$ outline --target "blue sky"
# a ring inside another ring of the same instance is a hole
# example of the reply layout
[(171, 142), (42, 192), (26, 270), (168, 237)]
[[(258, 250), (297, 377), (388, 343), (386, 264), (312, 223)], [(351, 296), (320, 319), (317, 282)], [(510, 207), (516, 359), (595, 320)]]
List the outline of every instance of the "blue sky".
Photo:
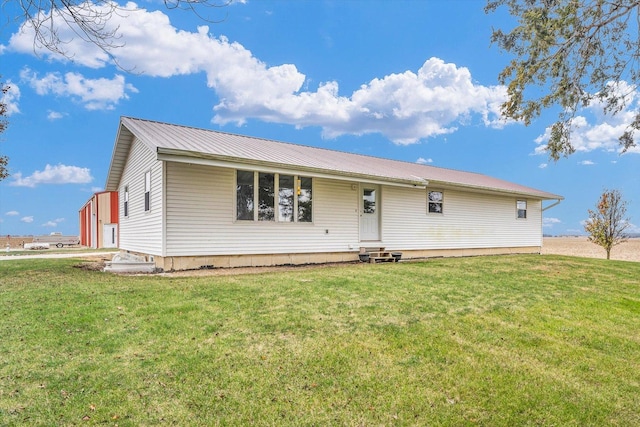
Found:
[[(551, 234), (583, 234), (582, 223), (604, 189), (619, 189), (627, 201), (633, 232), (640, 232), (640, 148), (620, 155), (615, 134), (638, 108), (639, 93), (631, 90), (628, 109), (616, 117), (603, 116), (594, 105), (580, 112), (574, 143), (579, 151), (568, 158), (553, 163), (543, 151), (545, 135), (557, 114), (549, 111), (529, 126), (502, 120), (498, 110), (506, 90), (498, 84), (497, 75), (510, 58), (490, 44), (491, 27), (509, 28), (513, 21), (503, 12), (484, 14), (484, 1), (467, 0), (381, 1), (286, 1), (248, 0), (209, 12), (210, 22), (185, 11), (167, 11), (159, 1), (128, 3), (130, 10), (110, 23), (119, 26), (121, 47), (112, 51), (121, 68), (93, 46), (76, 39), (64, 45), (73, 61), (33, 47), (33, 38), (28, 30), (20, 32), (21, 21), (0, 26), (0, 75), (12, 88), (3, 101), (9, 105), (9, 127), (1, 137), (0, 152), (9, 156), (11, 176), (0, 183), (0, 234), (25, 235), (51, 233), (78, 234), (78, 211), (94, 192), (103, 190), (120, 116), (128, 116), (218, 130), (486, 174), (565, 196), (564, 202), (545, 212), (544, 232)], [(11, 1), (2, 11), (11, 15)]]

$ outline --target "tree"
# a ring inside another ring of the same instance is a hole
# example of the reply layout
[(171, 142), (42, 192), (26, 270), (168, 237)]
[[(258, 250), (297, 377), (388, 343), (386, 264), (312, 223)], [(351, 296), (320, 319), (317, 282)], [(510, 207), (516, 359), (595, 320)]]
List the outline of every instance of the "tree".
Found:
[[(6, 105), (4, 101), (4, 95), (9, 91), (9, 86), (5, 85), (4, 83), (0, 82), (0, 135), (4, 132), (8, 124), (6, 118), (8, 110)], [(0, 155), (0, 182), (9, 176), (8, 169), (8, 157), (6, 156)]]
[[(504, 6), (519, 23), (507, 33), (495, 28), (491, 38), (502, 50), (515, 56), (499, 75), (499, 83), (507, 85), (508, 99), (502, 106), (502, 115), (528, 124), (544, 110), (557, 105), (561, 109), (556, 122), (552, 125), (547, 149), (551, 158), (557, 161), (561, 156), (567, 157), (576, 150), (571, 142), (572, 122), (578, 110), (597, 101), (601, 103), (605, 113), (615, 115), (623, 110), (630, 98), (629, 86), (633, 92), (640, 81), (640, 42), (638, 36), (640, 0), (489, 0), (485, 9), (489, 14)], [(619, 138), (622, 153), (635, 146), (634, 133), (640, 129), (640, 113), (636, 113)]]
[(596, 210), (589, 210), (589, 218), (584, 226), (585, 230), (589, 235), (588, 240), (604, 248), (609, 260), (611, 249), (615, 246), (628, 240), (628, 236), (624, 233), (630, 223), (628, 218), (625, 218), (627, 202), (623, 200), (621, 193), (617, 190), (607, 190), (605, 189), (601, 196), (599, 201), (596, 206)]
[[(119, 36), (117, 26), (109, 25), (111, 18), (118, 14), (126, 14), (130, 12), (130, 5), (123, 6), (112, 0), (19, 0), (15, 2), (4, 2), (3, 8), (9, 6), (17, 7), (16, 19), (21, 20), (34, 31), (34, 49), (41, 47), (72, 59), (72, 55), (65, 50), (65, 45), (68, 41), (60, 38), (59, 28), (66, 26), (70, 28), (76, 36), (87, 42), (95, 45), (113, 59), (112, 50), (120, 46), (118, 42)], [(189, 10), (204, 20), (213, 21), (202, 12), (209, 8), (220, 8), (228, 5), (234, 0), (162, 0), (167, 9)]]

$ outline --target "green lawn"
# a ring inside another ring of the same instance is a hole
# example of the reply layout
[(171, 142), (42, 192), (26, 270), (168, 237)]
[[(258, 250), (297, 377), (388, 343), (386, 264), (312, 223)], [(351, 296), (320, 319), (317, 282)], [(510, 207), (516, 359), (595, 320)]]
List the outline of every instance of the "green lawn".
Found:
[(414, 263), (349, 265), (250, 275), (195, 277), (119, 276), (78, 268), (78, 259), (0, 261), (0, 425), (99, 425), (138, 426), (161, 425), (272, 425), (313, 426), (478, 425), (493, 426), (550, 425), (565, 426), (640, 425), (640, 263), (535, 255), (426, 260)]

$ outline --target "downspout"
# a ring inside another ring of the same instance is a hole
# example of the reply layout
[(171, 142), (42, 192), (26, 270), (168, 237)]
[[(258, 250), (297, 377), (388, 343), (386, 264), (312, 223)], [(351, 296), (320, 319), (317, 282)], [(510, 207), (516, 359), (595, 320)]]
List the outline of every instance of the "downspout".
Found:
[[(542, 212), (543, 212), (560, 204), (563, 199), (556, 199), (556, 201), (550, 205), (546, 207), (542, 208)], [(541, 245), (540, 249), (540, 253), (542, 253), (542, 245)], [(541, 223), (541, 231), (542, 231), (543, 225), (543, 223)], [(543, 221), (542, 215), (541, 217), (541, 222)], [(543, 237), (543, 233), (541, 237), (542, 239)], [(541, 244), (542, 244), (542, 240), (541, 239)]]
[(563, 199), (557, 199), (554, 203), (542, 209), (543, 212), (560, 204)]

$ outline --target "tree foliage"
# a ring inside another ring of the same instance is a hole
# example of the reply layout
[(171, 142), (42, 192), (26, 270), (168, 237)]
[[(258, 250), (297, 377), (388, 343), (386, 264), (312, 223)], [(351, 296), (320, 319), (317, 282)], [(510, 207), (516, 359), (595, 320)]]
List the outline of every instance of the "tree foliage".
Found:
[[(623, 88), (630, 87), (632, 91), (640, 81), (640, 43), (639, 39), (640, 13), (640, 0), (489, 0), (484, 11), (493, 12), (504, 6), (517, 21), (517, 25), (509, 31), (494, 28), (491, 41), (514, 57), (499, 75), (500, 83), (507, 85), (508, 99), (502, 106), (502, 113), (507, 117), (529, 124), (544, 110), (557, 105), (561, 109), (556, 122), (552, 125), (547, 149), (552, 159), (557, 160), (562, 156), (566, 157), (576, 151), (571, 142), (572, 122), (578, 110), (595, 102), (601, 102), (605, 113), (616, 114), (624, 109), (630, 98)], [(635, 146), (634, 133), (640, 129), (640, 114), (638, 112), (619, 137), (619, 143), (623, 152)], [(620, 85), (624, 81), (631, 85)]]
[[(9, 86), (4, 84), (5, 83), (0, 82), (0, 135), (4, 132), (8, 124), (6, 118), (8, 111), (7, 106), (4, 101), (4, 95), (9, 91)], [(9, 176), (8, 169), (8, 157), (0, 154), (0, 182)]]
[(623, 200), (622, 195), (618, 190), (605, 190), (600, 197), (595, 210), (589, 210), (589, 218), (584, 226), (585, 230), (589, 235), (588, 240), (606, 249), (607, 259), (610, 259), (610, 253), (612, 248), (617, 245), (626, 241), (628, 238), (625, 232), (630, 223), (628, 218), (626, 218), (626, 207), (627, 203)]
[[(16, 18), (32, 28), (34, 33), (34, 49), (43, 48), (72, 59), (72, 55), (65, 50), (65, 44), (69, 41), (61, 38), (60, 29), (67, 27), (78, 37), (88, 43), (95, 45), (113, 59), (112, 50), (120, 46), (119, 39), (118, 27), (108, 24), (114, 16), (120, 14), (126, 14), (130, 12), (130, 5), (123, 6), (113, 0), (19, 0), (10, 4), (18, 10)], [(225, 7), (234, 0), (163, 0), (164, 5), (167, 9), (176, 10), (187, 10), (208, 21), (212, 21), (208, 14), (206, 9)]]

